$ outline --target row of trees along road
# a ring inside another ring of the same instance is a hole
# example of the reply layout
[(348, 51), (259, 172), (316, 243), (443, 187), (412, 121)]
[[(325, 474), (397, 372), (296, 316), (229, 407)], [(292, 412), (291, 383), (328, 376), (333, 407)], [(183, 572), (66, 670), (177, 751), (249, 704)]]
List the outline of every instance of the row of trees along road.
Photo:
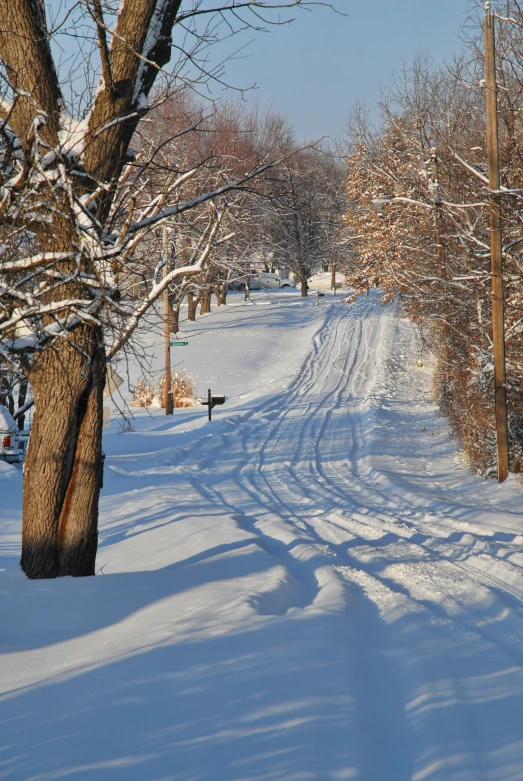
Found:
[[(346, 216), (357, 258), (349, 280), (359, 292), (378, 285), (386, 289), (385, 301), (399, 293), (406, 313), (419, 324), (425, 348), (433, 352), (436, 362), (435, 391), (443, 412), (448, 415), (468, 457), (481, 473), (495, 469), (496, 453), (488, 185), (485, 113), (485, 71), (482, 34), (482, 12), (469, 18), (463, 32), (466, 45), (462, 55), (442, 68), (435, 68), (427, 57), (420, 56), (400, 70), (380, 103), (382, 123), (375, 129), (363, 107), (354, 112), (349, 127), (351, 150), (347, 170), (347, 196), (350, 204)], [(506, 0), (493, 4), (497, 36), (497, 71), (505, 300), (505, 323), (511, 471), (521, 471), (523, 464), (523, 298), (522, 293), (523, 237), (523, 120), (520, 107), (523, 94), (523, 13), (518, 2)]]
[[(3, 397), (14, 407), (13, 384), (18, 383), (19, 404), (24, 402), (28, 380), (36, 406), (24, 473), (22, 568), (32, 578), (93, 574), (97, 543), (98, 499), (101, 482), (102, 395), (108, 362), (133, 349), (133, 335), (167, 289), (172, 310), (172, 330), (177, 331), (180, 305), (187, 298), (189, 317), (209, 309), (212, 292), (224, 304), (230, 275), (247, 276), (254, 256), (267, 257), (294, 270), (303, 279), (328, 256), (327, 246), (342, 255), (344, 198), (341, 167), (334, 156), (313, 148), (300, 150), (285, 118), (267, 110), (242, 108), (239, 102), (204, 103), (195, 96), (205, 78), (223, 79), (221, 65), (213, 73), (201, 52), (220, 39), (221, 22), (229, 35), (250, 26), (259, 27), (265, 3), (227, 2), (210, 12), (199, 4), (167, 0), (128, 0), (117, 9), (98, 0), (73, 3), (61, 19), (46, 20), (43, 4), (36, 0), (16, 0), (0, 7), (0, 49), (3, 91), (0, 106), (0, 175), (2, 222), (0, 229), (0, 360)], [(53, 57), (55, 38), (70, 35), (78, 46), (67, 62), (67, 79), (62, 79)], [(167, 73), (173, 29), (180, 32), (174, 47), (180, 56), (171, 71), (193, 75), (182, 79)], [(162, 228), (168, 224), (170, 252), (161, 260)], [(269, 4), (272, 11), (298, 5), (294, 1)], [(100, 62), (96, 78), (92, 79), (92, 62)]]
[[(282, 19), (278, 11), (298, 5), (298, 0), (263, 2), (223, 2), (214, 7), (180, 0), (128, 0), (121, 4), (100, 0), (83, 0), (60, 7), (61, 17), (47, 19), (42, 0), (11, 0), (0, 4), (0, 213), (0, 354), (5, 378), (9, 370), (28, 379), (35, 402), (33, 426), (24, 469), (22, 568), (30, 578), (93, 575), (97, 545), (98, 504), (101, 481), (102, 396), (108, 362), (129, 342), (142, 319), (169, 287), (174, 304), (179, 284), (198, 280), (193, 294), (207, 288), (232, 255), (227, 244), (245, 255), (255, 239), (266, 246), (275, 230), (271, 177), (278, 185), (278, 199), (283, 200), (281, 181), (288, 175), (290, 155), (296, 151), (282, 122), (268, 117), (268, 127), (245, 133), (236, 121), (234, 143), (231, 135), (232, 107), (220, 117), (195, 116), (189, 93), (200, 89), (205, 78), (223, 79), (223, 66), (211, 70), (208, 48), (225, 36)], [(175, 251), (167, 273), (146, 260), (162, 223), (170, 222)], [(179, 108), (190, 121), (173, 123), (170, 135), (148, 119)], [(304, 265), (302, 250), (288, 250), (290, 237), (280, 236), (278, 245)], [(259, 177), (264, 207), (255, 204), (254, 182)], [(172, 49), (179, 58), (167, 71)], [(275, 166), (287, 164), (284, 174)]]
[[(227, 192), (226, 208), (222, 213), (220, 249), (215, 244), (202, 274), (179, 278), (170, 288), (174, 332), (178, 329), (180, 304), (188, 298), (189, 319), (194, 319), (198, 303), (202, 313), (208, 312), (211, 294), (215, 293), (218, 305), (225, 303), (228, 282), (233, 278), (247, 283), (253, 265), (262, 263), (291, 271), (301, 282), (302, 295), (307, 295), (307, 277), (334, 260), (342, 269), (348, 258), (347, 229), (342, 219), (347, 206), (344, 188), (344, 167), (340, 157), (330, 150), (316, 147), (300, 148), (286, 118), (269, 109), (246, 109), (241, 102), (227, 102), (211, 113), (197, 100), (183, 92), (169, 95), (152, 114), (153, 122), (138, 128), (141, 147), (146, 157), (153, 156), (147, 194), (141, 195), (148, 202), (161, 195), (166, 184), (165, 174), (182, 168), (195, 173), (177, 186), (184, 199), (196, 198), (197, 192), (216, 189), (223, 181), (240, 179), (242, 171), (260, 167), (266, 159), (276, 156), (280, 162), (235, 191), (234, 197)], [(202, 203), (170, 221), (171, 233), (169, 266), (187, 266), (204, 241), (216, 203)], [(136, 254), (145, 271), (158, 254), (162, 242), (161, 231), (152, 231)], [(140, 284), (134, 276), (133, 289), (141, 295)]]

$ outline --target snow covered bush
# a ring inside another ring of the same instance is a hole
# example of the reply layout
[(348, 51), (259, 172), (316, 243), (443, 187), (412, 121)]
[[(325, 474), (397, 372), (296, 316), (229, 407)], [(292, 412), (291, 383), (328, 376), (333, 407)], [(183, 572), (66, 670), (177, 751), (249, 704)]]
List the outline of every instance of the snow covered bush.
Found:
[(156, 392), (154, 386), (142, 378), (139, 378), (136, 385), (132, 390), (130, 398), (130, 405), (134, 407), (142, 408), (150, 406), (155, 396)]
[[(175, 408), (191, 407), (198, 406), (200, 403), (195, 386), (195, 379), (187, 374), (186, 370), (177, 371), (173, 369), (171, 372), (171, 385), (173, 396), (173, 404)], [(164, 407), (165, 381), (165, 377), (163, 374), (158, 384), (157, 394), (161, 402), (161, 406)]]

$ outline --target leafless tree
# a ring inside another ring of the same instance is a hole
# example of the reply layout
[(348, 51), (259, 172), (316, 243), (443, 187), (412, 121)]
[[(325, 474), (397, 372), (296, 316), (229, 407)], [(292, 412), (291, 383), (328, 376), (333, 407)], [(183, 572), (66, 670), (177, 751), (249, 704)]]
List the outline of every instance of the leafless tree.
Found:
[[(470, 459), (484, 473), (495, 461), (494, 387), (491, 318), (491, 287), (484, 73), (480, 26), (477, 18), (467, 26), (468, 46), (463, 55), (442, 68), (436, 68), (423, 56), (401, 68), (382, 102), (382, 125), (373, 130), (361, 112), (352, 123), (351, 134), (353, 145), (347, 170), (348, 220), (358, 258), (349, 280), (359, 292), (376, 285), (385, 288), (386, 299), (398, 294), (409, 316), (420, 325), (425, 343), (436, 357), (436, 392), (443, 411), (447, 413)], [(523, 172), (522, 124), (518, 108), (523, 84), (523, 28), (519, 4), (506, 0), (497, 4), (500, 153), (502, 171), (506, 354), (507, 358), (511, 469), (519, 471), (523, 462), (523, 421), (520, 398), (523, 380), (522, 299), (521, 295), (523, 214), (520, 185)]]
[[(198, 175), (191, 169), (170, 174), (159, 197), (147, 202), (141, 188), (152, 160), (132, 153), (137, 129), (149, 114), (153, 87), (159, 76), (174, 86), (177, 78), (166, 70), (173, 46), (179, 55), (176, 71), (197, 84), (207, 77), (223, 79), (223, 67), (209, 65), (208, 49), (219, 37), (223, 19), (233, 34), (248, 26), (261, 27), (275, 9), (296, 7), (298, 0), (282, 3), (220, 1), (215, 7), (179, 0), (128, 0), (118, 6), (108, 0), (79, 0), (48, 24), (43, 0), (11, 0), (0, 4), (0, 46), (2, 95), (0, 105), (0, 249), (0, 326), (2, 359), (19, 363), (30, 382), (36, 406), (24, 470), (22, 568), (30, 578), (93, 575), (97, 545), (98, 502), (101, 479), (102, 398), (107, 362), (127, 341), (146, 312), (175, 279), (202, 273), (215, 241), (219, 240), (227, 205), (218, 199), (236, 190), (272, 165), (270, 160), (221, 185), (184, 200), (179, 195), (183, 185)], [(180, 217), (210, 200), (218, 201), (210, 214), (200, 249), (187, 267), (174, 267), (161, 279), (157, 269), (146, 283), (142, 298), (121, 297), (120, 280), (132, 273), (138, 246), (161, 221)], [(75, 53), (59, 68), (53, 54), (53, 37), (68, 33), (75, 36)], [(64, 68), (72, 74), (69, 82), (63, 81)]]
[(348, 255), (349, 250), (343, 218), (346, 207), (342, 166), (334, 155), (322, 149), (312, 147), (300, 151), (281, 165), (271, 178), (271, 186), (268, 191), (268, 198), (262, 208), (260, 221), (267, 245), (270, 246), (277, 265), (284, 265), (291, 269), (300, 282), (302, 295), (307, 296), (307, 279), (313, 271), (322, 270), (334, 262), (342, 267)]

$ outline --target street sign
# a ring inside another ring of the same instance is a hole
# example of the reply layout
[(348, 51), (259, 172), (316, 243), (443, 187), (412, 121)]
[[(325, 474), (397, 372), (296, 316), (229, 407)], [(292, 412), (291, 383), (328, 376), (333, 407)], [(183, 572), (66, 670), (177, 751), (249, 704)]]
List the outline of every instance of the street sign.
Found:
[(189, 344), (188, 341), (173, 341), (175, 342), (170, 342), (170, 346), (186, 346)]
[(106, 381), (103, 394), (103, 398), (106, 399), (110, 397), (121, 385), (124, 381), (112, 368), (109, 364), (106, 371)]

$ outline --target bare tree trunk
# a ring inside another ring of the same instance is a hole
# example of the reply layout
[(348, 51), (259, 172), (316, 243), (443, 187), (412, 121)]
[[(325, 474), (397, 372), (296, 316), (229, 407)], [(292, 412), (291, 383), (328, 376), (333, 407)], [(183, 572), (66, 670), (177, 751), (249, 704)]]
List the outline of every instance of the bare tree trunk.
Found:
[[(24, 405), (26, 400), (27, 395), (28, 385), (27, 380), (24, 379), (20, 381), (18, 396), (18, 405), (17, 409), (21, 409)], [(25, 425), (25, 413), (17, 417), (17, 422), (19, 430), (22, 431)]]
[(94, 575), (98, 536), (98, 518), (99, 496), (103, 478), (102, 444), (104, 367), (100, 359), (93, 369), (91, 380), (78, 408), (76, 453), (61, 514), (58, 533), (59, 575), (85, 576)]
[(176, 334), (179, 329), (179, 309), (180, 305), (178, 303), (177, 306), (171, 309), (170, 314), (170, 325), (172, 333)]
[(217, 301), (217, 305), (220, 306), (225, 305), (226, 303), (228, 289), (228, 285), (227, 281), (223, 281), (216, 284), (214, 289)]
[(196, 317), (196, 311), (198, 302), (192, 293), (187, 293), (188, 313), (188, 321), (195, 321)]
[[(101, 331), (86, 325), (76, 345), (66, 342), (58, 348), (48, 349), (36, 361), (30, 377), (35, 399), (33, 427), (24, 468), (23, 522), (21, 567), (30, 578), (50, 578), (66, 575), (81, 576), (94, 574), (97, 543), (98, 501), (102, 475), (101, 439), (102, 435), (102, 407), (105, 366)], [(86, 350), (92, 353), (90, 361)]]
[(308, 287), (305, 269), (300, 263), (299, 273), (300, 271), (301, 293), (302, 297), (307, 297), (308, 293)]
[(9, 412), (13, 415), (15, 411), (14, 397), (13, 396), (12, 389), (6, 381), (3, 384), (3, 388), (1, 392), (0, 399), (0, 403), (4, 404), (7, 408)]
[(200, 310), (201, 315), (205, 314), (210, 313), (211, 309), (211, 290), (204, 290), (201, 295)]

